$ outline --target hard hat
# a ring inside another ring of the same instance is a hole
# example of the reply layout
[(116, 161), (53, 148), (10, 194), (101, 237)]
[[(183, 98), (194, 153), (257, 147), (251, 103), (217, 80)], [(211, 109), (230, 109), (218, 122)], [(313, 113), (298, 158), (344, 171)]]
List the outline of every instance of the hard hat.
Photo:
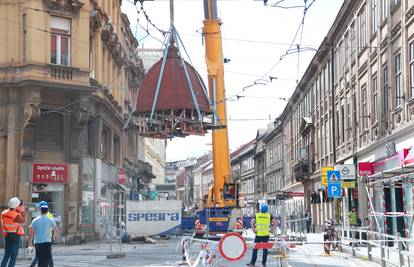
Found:
[(20, 204), (21, 203), (19, 199), (16, 197), (14, 197), (10, 199), (8, 203), (8, 207), (12, 209), (13, 209), (17, 208)]
[(266, 204), (262, 204), (260, 209), (262, 213), (267, 213), (268, 211), (268, 205)]
[(41, 201), (39, 204), (39, 208), (48, 208), (48, 205), (46, 201)]

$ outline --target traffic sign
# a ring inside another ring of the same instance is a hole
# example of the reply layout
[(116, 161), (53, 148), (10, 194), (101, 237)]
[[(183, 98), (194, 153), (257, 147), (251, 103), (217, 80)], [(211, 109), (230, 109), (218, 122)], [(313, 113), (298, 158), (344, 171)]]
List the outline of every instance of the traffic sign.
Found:
[(341, 175), (340, 171), (328, 171), (327, 174), (328, 181), (328, 185), (331, 184), (336, 183), (340, 183), (341, 181)]
[(324, 166), (326, 167), (322, 167), (321, 174), (321, 184), (322, 186), (326, 186), (328, 185), (327, 172), (335, 169), (333, 168), (335, 167), (329, 166)]
[(245, 255), (247, 250), (247, 246), (246, 242), (242, 236), (238, 233), (230, 233), (225, 235), (220, 239), (219, 246), (219, 251), (221, 255), (225, 260), (230, 261), (237, 261), (242, 259)]
[(352, 164), (346, 164), (342, 165), (337, 165), (336, 164), (335, 169), (340, 172), (342, 181), (343, 180), (351, 180), (355, 179), (355, 166)]
[(328, 184), (328, 197), (335, 198), (341, 198), (342, 196), (341, 184), (339, 183), (332, 183)]

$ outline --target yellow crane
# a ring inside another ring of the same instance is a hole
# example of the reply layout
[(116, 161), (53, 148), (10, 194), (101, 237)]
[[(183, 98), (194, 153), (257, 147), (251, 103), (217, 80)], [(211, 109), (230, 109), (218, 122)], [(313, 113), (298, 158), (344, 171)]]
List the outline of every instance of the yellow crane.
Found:
[(213, 164), (213, 173), (214, 181), (213, 185), (209, 190), (206, 208), (198, 212), (198, 220), (196, 220), (196, 234), (200, 235), (209, 232), (217, 233), (218, 232), (241, 231), (243, 227), (243, 223), (241, 210), (238, 206), (238, 189), (232, 180), (227, 123), (225, 87), (224, 82), (224, 73), (221, 30), (221, 20), (218, 16), (217, 7), (217, 0), (203, 0), (205, 17), (204, 24), (205, 52), (205, 58), (207, 66), (209, 94), (213, 112), (213, 130), (212, 134)]

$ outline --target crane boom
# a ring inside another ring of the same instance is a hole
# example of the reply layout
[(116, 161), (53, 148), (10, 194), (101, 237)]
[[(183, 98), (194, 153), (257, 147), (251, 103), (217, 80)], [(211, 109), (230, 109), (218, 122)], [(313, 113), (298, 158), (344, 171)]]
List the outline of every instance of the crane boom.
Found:
[(205, 47), (206, 51), (205, 58), (207, 66), (209, 90), (211, 102), (215, 111), (213, 115), (215, 124), (220, 126), (213, 130), (212, 136), (213, 154), (213, 173), (214, 177), (213, 194), (214, 207), (219, 207), (228, 206), (223, 196), (224, 185), (230, 182), (231, 177), (231, 173), (227, 125), (226, 106), (225, 96), (224, 75), (222, 48), (221, 27), (221, 21), (217, 15), (217, 0), (204, 0), (204, 10), (205, 14), (204, 27)]

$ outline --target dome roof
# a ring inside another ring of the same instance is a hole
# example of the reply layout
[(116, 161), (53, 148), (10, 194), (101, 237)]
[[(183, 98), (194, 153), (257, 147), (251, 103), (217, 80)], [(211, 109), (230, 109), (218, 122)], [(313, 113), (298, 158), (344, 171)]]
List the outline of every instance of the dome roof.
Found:
[[(196, 106), (193, 100), (182, 63), (178, 53), (177, 47), (171, 44), (168, 53), (158, 96), (156, 103), (155, 111), (172, 110), (196, 110)], [(140, 86), (138, 96), (136, 109), (138, 113), (150, 113), (154, 99), (163, 59), (162, 58), (152, 66), (146, 74)], [(185, 61), (186, 68), (188, 72), (197, 101), (201, 112), (207, 113), (211, 113), (207, 98), (203, 91), (203, 85), (205, 87), (201, 78), (193, 66), (186, 62)]]

